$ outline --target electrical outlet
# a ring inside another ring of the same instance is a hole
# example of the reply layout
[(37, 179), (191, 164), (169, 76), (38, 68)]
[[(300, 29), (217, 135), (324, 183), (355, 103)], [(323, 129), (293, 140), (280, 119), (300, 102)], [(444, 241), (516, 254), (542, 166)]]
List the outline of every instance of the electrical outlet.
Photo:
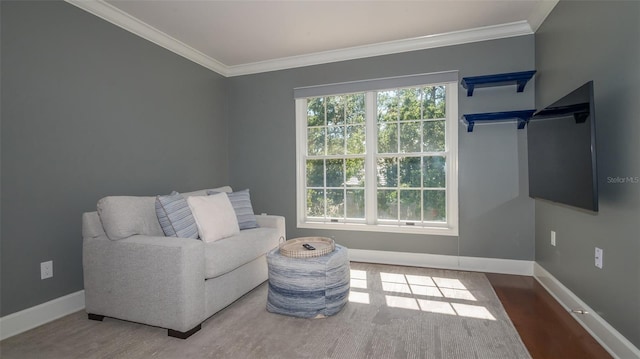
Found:
[(600, 248), (596, 247), (595, 250), (595, 266), (598, 268), (602, 269), (603, 267), (603, 250)]
[(550, 241), (550, 242), (552, 246), (556, 246), (556, 232), (552, 230), (551, 232)]
[(40, 264), (41, 272), (41, 279), (45, 279), (53, 277), (53, 261), (46, 261), (48, 262), (43, 262)]

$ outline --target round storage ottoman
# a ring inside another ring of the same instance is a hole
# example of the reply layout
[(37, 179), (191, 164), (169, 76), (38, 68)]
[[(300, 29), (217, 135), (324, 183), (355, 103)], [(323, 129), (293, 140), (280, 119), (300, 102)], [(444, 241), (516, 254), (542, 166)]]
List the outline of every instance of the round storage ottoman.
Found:
[(339, 312), (347, 302), (350, 286), (350, 272), (347, 248), (336, 244), (333, 252), (322, 256), (307, 258), (293, 258), (282, 255), (277, 247), (267, 254), (269, 283), (268, 292), (267, 308), (269, 312), (298, 317), (313, 318), (333, 315)]

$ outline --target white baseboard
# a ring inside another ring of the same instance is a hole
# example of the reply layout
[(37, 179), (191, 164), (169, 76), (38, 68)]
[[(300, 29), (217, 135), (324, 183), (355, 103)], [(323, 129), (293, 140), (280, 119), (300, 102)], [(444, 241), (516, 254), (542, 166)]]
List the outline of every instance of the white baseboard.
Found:
[(41, 304), (0, 318), (0, 341), (21, 333), (47, 323), (64, 316), (85, 308), (85, 300), (84, 289), (83, 290), (61, 297), (52, 300)]
[[(463, 270), (534, 276), (539, 283), (569, 312), (574, 309), (582, 309), (590, 314), (571, 314), (613, 357), (622, 359), (633, 358), (640, 358), (640, 350), (609, 324), (592, 309), (539, 264), (532, 261), (450, 256), (416, 253), (377, 251), (373, 250), (348, 249), (350, 260), (363, 262), (436, 268), (458, 270)], [(77, 311), (85, 308), (84, 290), (82, 290), (0, 318), (0, 341)]]
[[(539, 283), (586, 329), (603, 347), (606, 350), (615, 358), (627, 359), (636, 358), (640, 358), (640, 350), (636, 347), (585, 303), (539, 264), (535, 262), (534, 267), (534, 276)], [(588, 312), (588, 314), (577, 314), (571, 313), (571, 310), (583, 310)]]
[(444, 255), (353, 249), (349, 249), (349, 257), (351, 261), (374, 263), (460, 270), (533, 276), (568, 312), (575, 309), (586, 310), (589, 314), (571, 314), (587, 331), (597, 341), (615, 358), (625, 359), (640, 358), (640, 350), (601, 317), (585, 303), (535, 261), (495, 259), (491, 258), (463, 257)]
[(470, 257), (443, 255), (420, 253), (396, 252), (355, 249), (349, 249), (349, 254), (350, 260), (355, 261), (374, 263), (399, 265), (459, 270), (474, 271), (533, 276), (533, 261)]

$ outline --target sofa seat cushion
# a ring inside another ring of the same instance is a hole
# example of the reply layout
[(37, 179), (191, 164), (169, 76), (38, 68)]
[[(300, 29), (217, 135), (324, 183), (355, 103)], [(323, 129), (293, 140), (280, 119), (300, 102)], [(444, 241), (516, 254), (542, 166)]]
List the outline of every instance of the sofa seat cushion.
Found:
[(206, 279), (214, 278), (229, 272), (265, 254), (277, 246), (279, 242), (278, 231), (273, 228), (259, 228), (241, 230), (239, 234), (212, 242), (205, 243), (205, 275)]

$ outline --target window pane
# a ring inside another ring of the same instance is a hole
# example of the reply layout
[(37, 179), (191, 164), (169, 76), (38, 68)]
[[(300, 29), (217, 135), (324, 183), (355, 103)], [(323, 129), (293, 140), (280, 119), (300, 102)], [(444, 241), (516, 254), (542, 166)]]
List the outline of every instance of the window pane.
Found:
[(328, 149), (327, 154), (332, 155), (344, 154), (345, 150), (344, 146), (345, 146), (345, 126), (330, 126), (327, 130), (328, 141), (327, 142)]
[(400, 121), (412, 120), (416, 120), (421, 119), (421, 94), (419, 88), (411, 88), (409, 89), (403, 89), (398, 91), (398, 95), (400, 100)]
[(364, 218), (365, 210), (365, 195), (364, 190), (346, 190), (346, 214), (348, 218), (357, 218), (361, 219)]
[(346, 120), (348, 124), (360, 123), (365, 123), (365, 96), (364, 92), (359, 94), (355, 94), (349, 95), (345, 97), (346, 116)]
[(399, 116), (398, 111), (398, 102), (397, 91), (393, 90), (387, 91), (381, 91), (377, 93), (377, 109), (378, 113), (377, 116), (378, 122), (398, 121)]
[(337, 125), (344, 124), (344, 113), (345, 109), (344, 104), (344, 96), (333, 96), (326, 98), (327, 124), (330, 125)]
[(345, 159), (346, 169), (346, 180), (348, 180), (344, 183), (348, 186), (354, 186), (363, 187), (365, 184), (365, 162), (364, 158), (358, 159)]
[(340, 218), (344, 218), (344, 190), (327, 190), (327, 217)]
[(363, 125), (356, 125), (354, 126), (347, 126), (347, 154), (365, 154), (365, 129)]
[(441, 156), (434, 156), (430, 157), (423, 157), (423, 187), (439, 188), (443, 188), (446, 186), (445, 157)]
[(307, 160), (306, 165), (307, 187), (324, 187), (324, 160)]
[(423, 104), (423, 118), (428, 119), (445, 118), (445, 111), (446, 105), (445, 96), (446, 92), (445, 90), (445, 86), (434, 86), (430, 87), (423, 88), (424, 97)]
[(398, 192), (395, 190), (377, 190), (377, 197), (378, 203), (377, 207), (378, 211), (378, 219), (398, 219), (398, 211), (397, 207), (398, 203), (398, 198), (397, 200)]
[(425, 121), (423, 124), (423, 128), (424, 138), (423, 140), (424, 152), (428, 152), (445, 151), (445, 120), (439, 120), (437, 121)]
[[(316, 227), (318, 222), (345, 222), (374, 224), (414, 224), (426, 233), (435, 233), (434, 227), (447, 224), (448, 190), (455, 191), (456, 182), (448, 183), (448, 162), (456, 159), (456, 148), (447, 148), (447, 128), (458, 119), (446, 117), (448, 86), (456, 87), (455, 82), (441, 85), (428, 85), (349, 94), (339, 94), (296, 100), (296, 109), (306, 104), (306, 121), (296, 117), (296, 124), (305, 127), (297, 140), (308, 143), (301, 157), (305, 171), (297, 181), (305, 181), (299, 195), (307, 199), (296, 203), (307, 206), (297, 211), (309, 218), (309, 227)], [(370, 209), (378, 218), (367, 218)], [(369, 167), (370, 161), (375, 161), (375, 170)], [(368, 99), (374, 99), (374, 104), (367, 103)], [(372, 148), (367, 148), (373, 142), (377, 144)], [(374, 135), (373, 139), (367, 137), (370, 132)], [(398, 233), (408, 229), (397, 228)], [(452, 233), (458, 229), (453, 225)], [(374, 113), (367, 113), (371, 109)]]
[(400, 159), (400, 187), (421, 187), (421, 168), (420, 157), (408, 157)]
[(311, 98), (307, 100), (307, 120), (308, 126), (321, 126), (325, 124), (324, 121), (325, 120), (324, 115), (325, 111), (324, 110), (324, 98), (319, 97), (317, 98)]
[(330, 160), (326, 160), (326, 187), (342, 187), (344, 182), (344, 178), (343, 159), (334, 159)]
[(378, 153), (398, 153), (398, 128), (397, 124), (383, 123), (378, 125)]
[(324, 190), (308, 189), (307, 192), (307, 216), (316, 217), (324, 217)]
[(398, 179), (397, 158), (378, 158), (377, 162), (378, 178), (378, 185), (382, 187), (397, 187), (398, 183)]
[(407, 153), (420, 152), (421, 132), (421, 122), (406, 122), (404, 123), (400, 123), (400, 153)]
[(417, 221), (421, 220), (421, 200), (420, 196), (421, 192), (420, 190), (400, 190), (400, 220), (408, 220)]
[(424, 221), (433, 221), (446, 222), (446, 195), (444, 190), (423, 190), (424, 216)]
[(324, 126), (319, 128), (308, 128), (308, 137), (307, 142), (308, 152), (307, 150), (308, 155), (325, 155), (325, 130)]

